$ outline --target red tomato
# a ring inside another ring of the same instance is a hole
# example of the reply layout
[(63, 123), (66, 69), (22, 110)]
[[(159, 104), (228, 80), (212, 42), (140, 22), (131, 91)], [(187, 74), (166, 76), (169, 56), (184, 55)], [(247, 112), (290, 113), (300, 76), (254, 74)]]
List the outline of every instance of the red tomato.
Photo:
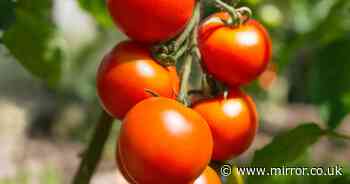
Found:
[(195, 0), (125, 0), (107, 0), (108, 8), (111, 15), (114, 21), (120, 29), (132, 39), (137, 41), (150, 43), (166, 41), (175, 36), (183, 30), (192, 16), (195, 4)]
[(199, 39), (198, 37), (199, 46), (203, 59), (203, 66), (209, 74), (213, 75), (217, 79), (230, 86), (236, 86), (249, 83), (257, 78), (266, 68), (271, 58), (271, 40), (265, 28), (258, 22), (252, 19), (238, 27), (231, 27), (224, 24), (222, 20), (230, 19), (228, 13), (218, 13), (209, 17), (199, 28)]
[(153, 97), (145, 100), (139, 103), (128, 112), (122, 123), (119, 140), (121, 161), (125, 168), (136, 183), (145, 184), (187, 184), (193, 182), (203, 172), (210, 160), (213, 148), (213, 142), (211, 133), (208, 125), (202, 117), (198, 113), (174, 100), (161, 97)]
[(119, 170), (124, 177), (127, 182), (131, 184), (135, 184), (136, 182), (131, 178), (129, 173), (128, 172), (125, 168), (124, 164), (122, 163), (119, 149), (119, 141), (117, 141), (116, 157), (117, 165)]
[(130, 108), (139, 102), (151, 96), (146, 90), (150, 90), (162, 96), (170, 98), (175, 98), (177, 94), (179, 86), (179, 81), (175, 67), (165, 68), (160, 65), (154, 60), (152, 58), (148, 50), (144, 47), (133, 42), (122, 42), (113, 49), (103, 60), (98, 71), (97, 80), (97, 91), (101, 101), (106, 111), (116, 118), (122, 119)]
[(255, 104), (249, 96), (237, 89), (234, 89), (230, 91), (226, 100), (221, 96), (212, 99), (200, 101), (194, 105), (193, 109), (201, 114), (210, 126), (214, 141), (213, 160), (221, 161), (228, 160), (239, 155), (248, 149), (252, 142), (255, 136), (258, 125), (258, 119)]
[(199, 178), (197, 178), (193, 184), (221, 184), (221, 182), (220, 178), (217, 174), (215, 170), (214, 170), (210, 167), (208, 166)]

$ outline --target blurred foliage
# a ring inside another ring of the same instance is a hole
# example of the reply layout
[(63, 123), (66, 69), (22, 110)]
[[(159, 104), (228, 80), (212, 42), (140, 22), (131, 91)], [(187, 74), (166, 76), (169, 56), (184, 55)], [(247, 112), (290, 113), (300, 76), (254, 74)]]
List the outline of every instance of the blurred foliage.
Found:
[(52, 87), (55, 87), (60, 81), (61, 76), (62, 62), (64, 61), (65, 57), (64, 51), (61, 46), (58, 46), (62, 41), (58, 39), (54, 24), (51, 19), (52, 1), (47, 1), (20, 0), (16, 2), (16, 22), (4, 33), (3, 38), (4, 44), (23, 66), (35, 75), (44, 80)]
[(344, 117), (350, 112), (350, 103), (349, 99), (350, 95), (350, 60), (347, 58), (350, 50), (350, 37), (338, 40), (318, 50), (315, 59), (316, 64), (310, 69), (310, 73), (308, 78), (309, 94), (309, 99), (314, 103), (321, 105), (322, 109), (322, 116), (325, 121), (328, 122), (331, 128), (336, 128)]
[[(10, 26), (15, 20), (15, 2), (11, 0), (2, 0), (1, 2), (0, 0), (0, 5), (1, 9), (0, 14), (0, 32), (4, 30)], [(0, 42), (1, 40), (1, 35), (0, 37)]]
[(110, 17), (106, 7), (107, 7), (106, 5), (107, 1), (105, 0), (93, 0), (95, 1), (87, 0), (79, 0), (79, 2), (82, 8), (83, 8), (92, 14), (101, 25), (104, 26), (109, 27), (113, 25), (113, 23)]
[[(301, 156), (306, 153), (307, 149), (312, 145), (317, 142), (322, 135), (324, 135), (324, 131), (319, 127), (315, 124), (305, 124), (275, 137), (270, 144), (266, 145), (263, 149), (256, 151), (255, 155), (251, 164), (252, 167), (263, 167), (268, 170), (273, 167), (279, 167), (286, 166), (296, 160)], [(262, 183), (271, 177), (256, 176), (248, 177), (248, 182), (256, 184), (258, 183)]]

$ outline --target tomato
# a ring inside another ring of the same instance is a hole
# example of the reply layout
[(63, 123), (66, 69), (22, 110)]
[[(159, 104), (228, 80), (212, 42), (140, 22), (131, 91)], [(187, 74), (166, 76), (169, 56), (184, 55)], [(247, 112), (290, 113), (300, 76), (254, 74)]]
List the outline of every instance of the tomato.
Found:
[(200, 176), (201, 177), (197, 178), (193, 184), (221, 184), (221, 182), (220, 178), (217, 174), (215, 170), (214, 170), (210, 167), (208, 166), (205, 170)]
[(237, 27), (231, 27), (224, 24), (222, 20), (230, 19), (228, 13), (218, 13), (211, 16), (200, 26), (198, 39), (200, 52), (201, 52), (203, 60), (203, 66), (207, 72), (217, 79), (232, 87), (246, 84), (257, 78), (266, 68), (271, 58), (271, 40), (268, 33), (262, 25), (255, 20), (251, 19), (244, 24)]
[(108, 9), (114, 21), (121, 30), (132, 39), (137, 41), (150, 43), (167, 41), (182, 31), (192, 16), (195, 4), (195, 0), (125, 0), (107, 0)]
[(116, 157), (117, 165), (119, 170), (124, 177), (124, 178), (127, 182), (131, 184), (135, 184), (136, 182), (131, 178), (129, 173), (128, 172), (125, 168), (124, 164), (122, 163), (119, 149), (119, 141), (117, 141)]
[(124, 119), (121, 127), (119, 140), (121, 161), (133, 180), (141, 184), (187, 184), (192, 182), (204, 171), (210, 160), (213, 148), (213, 142), (211, 133), (208, 124), (198, 113), (174, 100), (162, 97), (154, 97), (145, 100), (139, 103), (128, 112)]
[(97, 89), (100, 100), (106, 111), (116, 118), (122, 119), (130, 108), (139, 102), (151, 96), (146, 90), (150, 90), (162, 96), (170, 98), (175, 98), (177, 94), (179, 86), (179, 81), (175, 67), (165, 68), (160, 65), (154, 60), (152, 58), (147, 48), (129, 41), (127, 42), (123, 42), (118, 45), (104, 58), (102, 63), (99, 68), (97, 76)]
[(202, 115), (209, 125), (210, 126), (214, 141), (213, 160), (221, 161), (228, 160), (239, 155), (248, 149), (252, 142), (255, 136), (258, 125), (258, 119), (255, 104), (251, 98), (238, 89), (231, 89), (226, 99), (222, 96), (216, 97), (216, 98), (199, 101), (198, 103), (194, 104), (193, 109)]

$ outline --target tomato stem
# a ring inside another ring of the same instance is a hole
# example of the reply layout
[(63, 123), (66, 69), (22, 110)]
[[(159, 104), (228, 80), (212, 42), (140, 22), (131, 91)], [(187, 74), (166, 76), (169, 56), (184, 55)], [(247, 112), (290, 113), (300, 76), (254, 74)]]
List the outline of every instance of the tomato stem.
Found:
[(193, 59), (191, 55), (187, 55), (184, 61), (183, 69), (181, 79), (181, 83), (179, 95), (178, 94), (177, 100), (186, 105), (186, 106), (188, 105), (187, 96), (188, 87), (188, 83), (190, 76), (192, 64), (192, 59)]
[(192, 32), (192, 30), (196, 27), (198, 23), (198, 19), (200, 18), (200, 2), (197, 2), (194, 11), (194, 13), (190, 21), (185, 29), (181, 34), (181, 35), (177, 37), (177, 38), (174, 42), (174, 49), (176, 52), (179, 48), (186, 40)]
[(184, 30), (176, 39), (169, 42), (164, 43), (160, 45), (155, 46), (152, 50), (153, 50), (153, 55), (159, 62), (161, 64), (164, 66), (175, 65), (178, 59), (183, 55), (189, 50), (188, 44), (186, 43), (192, 32), (194, 30), (198, 23), (198, 21), (197, 21), (200, 17), (200, 2), (199, 0), (196, 4), (193, 15), (191, 19)]
[(189, 44), (185, 45), (186, 49), (190, 51), (185, 56), (182, 72), (180, 90), (177, 100), (186, 105), (188, 107), (189, 103), (187, 99), (188, 93), (188, 85), (191, 72), (192, 64), (193, 60), (199, 58), (197, 47), (196, 48), (197, 42), (197, 32), (198, 26), (200, 19), (200, 2), (197, 2), (194, 15), (193, 21), (194, 22), (189, 24), (189, 27), (191, 27), (190, 35), (189, 35), (188, 34), (186, 40), (189, 37)]
[(90, 183), (92, 176), (95, 171), (98, 164), (101, 159), (103, 151), (105, 144), (106, 143), (112, 128), (113, 122), (113, 118), (108, 114), (104, 111), (103, 111), (96, 125), (95, 131), (89, 144), (85, 152), (83, 153), (81, 162), (80, 163), (78, 171), (77, 171), (72, 183), (75, 184), (86, 184)]
[[(240, 22), (240, 18), (236, 11), (236, 9), (232, 6), (226, 3), (221, 0), (214, 0), (215, 4), (224, 10), (228, 13), (230, 14), (231, 18), (231, 20), (227, 21), (227, 24), (234, 26), (238, 25)], [(237, 2), (233, 4), (235, 4), (239, 3), (236, 1)]]

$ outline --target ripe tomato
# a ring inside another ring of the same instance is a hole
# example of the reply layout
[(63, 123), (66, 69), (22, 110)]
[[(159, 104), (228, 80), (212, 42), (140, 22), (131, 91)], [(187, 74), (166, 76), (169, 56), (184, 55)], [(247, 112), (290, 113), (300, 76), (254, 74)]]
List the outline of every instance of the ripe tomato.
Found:
[(132, 39), (137, 41), (150, 43), (166, 41), (175, 36), (182, 31), (192, 16), (195, 4), (195, 0), (125, 0), (108, 0), (107, 3), (109, 11), (114, 21), (121, 30)]
[(174, 100), (161, 97), (153, 97), (145, 100), (139, 103), (130, 110), (125, 117), (122, 124), (119, 140), (121, 161), (125, 168), (136, 183), (145, 184), (187, 184), (192, 182), (203, 172), (210, 160), (213, 148), (213, 142), (211, 133), (208, 125), (202, 117), (198, 113)]
[(133, 42), (122, 42), (111, 51), (103, 60), (98, 71), (97, 80), (97, 91), (101, 101), (106, 111), (117, 118), (122, 119), (130, 108), (142, 100), (151, 96), (146, 90), (150, 90), (162, 96), (170, 98), (175, 98), (179, 87), (179, 81), (175, 67), (165, 68), (163, 67), (153, 60), (148, 50), (144, 47)]
[(116, 157), (117, 165), (119, 170), (124, 177), (124, 178), (128, 183), (132, 184), (136, 184), (136, 182), (131, 178), (129, 173), (128, 172), (125, 168), (125, 167), (121, 160), (119, 145), (119, 141), (117, 141)]
[(238, 27), (231, 27), (224, 24), (222, 20), (230, 19), (228, 13), (218, 13), (209, 17), (199, 28), (199, 36), (198, 38), (199, 46), (203, 59), (203, 66), (209, 74), (213, 75), (217, 79), (230, 86), (236, 86), (245, 84), (257, 78), (266, 68), (271, 58), (271, 40), (265, 28), (258, 22), (252, 19)]
[(226, 101), (223, 96), (220, 96), (212, 99), (200, 101), (194, 105), (193, 109), (201, 114), (210, 126), (214, 141), (213, 160), (222, 161), (231, 159), (233, 157), (237, 156), (247, 150), (251, 144), (255, 136), (258, 124), (258, 119), (255, 104), (250, 97), (245, 94), (238, 89), (232, 89), (229, 93)]
[(215, 170), (214, 170), (210, 167), (208, 166), (205, 170), (200, 176), (201, 177), (197, 178), (193, 184), (221, 184), (221, 182), (220, 178), (217, 174)]

